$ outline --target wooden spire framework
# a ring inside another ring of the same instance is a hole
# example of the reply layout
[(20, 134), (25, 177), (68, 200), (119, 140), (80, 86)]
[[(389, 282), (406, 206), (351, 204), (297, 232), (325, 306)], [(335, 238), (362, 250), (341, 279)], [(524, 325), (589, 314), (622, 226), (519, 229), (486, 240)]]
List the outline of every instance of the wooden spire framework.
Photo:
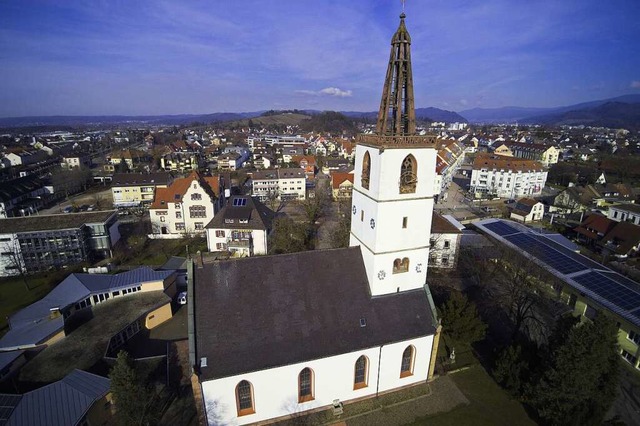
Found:
[(391, 50), (377, 122), (376, 132), (380, 135), (392, 135), (407, 136), (415, 134), (415, 115), (410, 47), (411, 39), (405, 24), (405, 16), (403, 12), (400, 16), (400, 24), (391, 41)]
[(359, 142), (364, 144), (381, 146), (418, 145), (422, 146), (435, 144), (435, 136), (416, 136), (416, 122), (410, 49), (411, 39), (405, 24), (405, 13), (400, 14), (400, 24), (391, 41), (391, 51), (379, 110), (375, 135), (360, 135)]

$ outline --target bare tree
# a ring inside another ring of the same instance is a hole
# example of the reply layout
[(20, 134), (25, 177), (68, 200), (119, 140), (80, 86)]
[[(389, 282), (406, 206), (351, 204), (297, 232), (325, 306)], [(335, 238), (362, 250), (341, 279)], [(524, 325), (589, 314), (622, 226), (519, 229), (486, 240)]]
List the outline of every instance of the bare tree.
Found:
[(6, 268), (16, 270), (22, 279), (27, 291), (31, 290), (27, 277), (27, 273), (28, 273), (25, 261), (21, 253), (21, 249), (17, 238), (10, 238), (12, 239), (8, 242), (3, 243), (0, 249), (2, 253), (1, 254), (4, 260), (5, 260)]

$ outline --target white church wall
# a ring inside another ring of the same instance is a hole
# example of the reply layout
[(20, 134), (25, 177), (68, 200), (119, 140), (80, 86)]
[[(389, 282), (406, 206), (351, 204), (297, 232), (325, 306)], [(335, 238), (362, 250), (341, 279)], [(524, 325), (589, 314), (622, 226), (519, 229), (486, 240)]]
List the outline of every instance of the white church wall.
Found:
[[(361, 245), (361, 249), (371, 292), (374, 296), (399, 292), (423, 287), (426, 281), (427, 273), (427, 260), (429, 257), (429, 249), (425, 248), (414, 250), (379, 254), (375, 255), (365, 247)], [(394, 273), (394, 262), (397, 259), (402, 260), (405, 258), (409, 259), (409, 264), (406, 272), (398, 272)]]
[[(204, 382), (202, 388), (209, 425), (243, 425), (298, 413), (320, 407), (331, 405), (336, 398), (343, 402), (355, 399), (370, 396), (397, 388), (426, 381), (434, 336), (432, 335), (326, 358)], [(236, 387), (243, 379), (251, 382), (253, 393), (253, 401), (255, 413), (237, 417)], [(298, 403), (298, 375), (306, 366), (313, 371), (314, 400)], [(354, 374), (356, 361), (362, 354), (368, 358), (367, 386), (354, 391)], [(412, 375), (400, 378), (403, 351), (410, 345), (414, 345), (415, 351)]]

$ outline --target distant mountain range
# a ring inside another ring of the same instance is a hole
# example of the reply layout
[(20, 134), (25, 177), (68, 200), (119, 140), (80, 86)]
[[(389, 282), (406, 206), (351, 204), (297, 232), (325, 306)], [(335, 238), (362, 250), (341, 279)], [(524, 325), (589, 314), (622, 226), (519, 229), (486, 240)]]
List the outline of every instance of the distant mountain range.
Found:
[(634, 129), (640, 128), (640, 116), (638, 112), (640, 101), (640, 95), (632, 94), (618, 97), (553, 108), (540, 108), (508, 107), (488, 109), (476, 108), (458, 112), (471, 123), (482, 124), (490, 124), (499, 123), (503, 124), (514, 123), (560, 125), (566, 124), (611, 127), (622, 127)]
[[(640, 130), (640, 94), (631, 94), (618, 97), (553, 108), (502, 107), (489, 109), (477, 108), (456, 112), (430, 107), (416, 109), (416, 118), (426, 121), (436, 121), (449, 123), (458, 122), (466, 122), (478, 124), (508, 124), (513, 123), (559, 125), (568, 124), (627, 128), (633, 130)], [(207, 124), (239, 121), (260, 117), (265, 111), (239, 113), (229, 112), (220, 113), (144, 116), (45, 116), (0, 118), (0, 128), (11, 128), (45, 126), (93, 126), (116, 125), (184, 125), (198, 122)], [(348, 117), (374, 121), (377, 117), (377, 112), (340, 111)], [(297, 111), (297, 113), (316, 115), (322, 112), (318, 110)]]

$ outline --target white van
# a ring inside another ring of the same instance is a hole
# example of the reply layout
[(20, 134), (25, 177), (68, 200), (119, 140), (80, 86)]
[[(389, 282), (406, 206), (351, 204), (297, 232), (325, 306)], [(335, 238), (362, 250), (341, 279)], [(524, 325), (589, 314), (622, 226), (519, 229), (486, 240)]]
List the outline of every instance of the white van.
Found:
[(177, 299), (178, 304), (183, 305), (185, 305), (187, 302), (187, 292), (182, 292), (178, 294)]

